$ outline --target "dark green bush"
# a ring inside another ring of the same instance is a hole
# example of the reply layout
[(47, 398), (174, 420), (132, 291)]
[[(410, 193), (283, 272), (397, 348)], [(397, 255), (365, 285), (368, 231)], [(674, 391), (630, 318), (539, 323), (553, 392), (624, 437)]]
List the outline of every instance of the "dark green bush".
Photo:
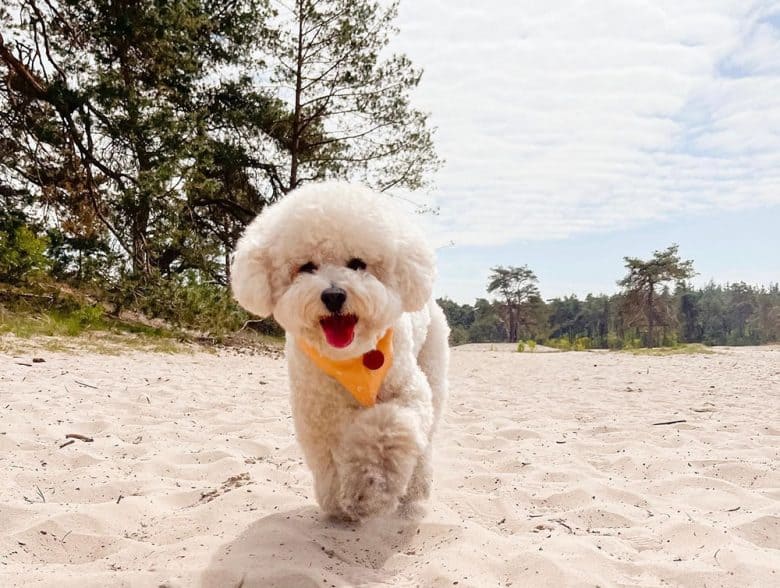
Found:
[[(169, 278), (158, 278), (145, 284), (120, 288), (124, 299), (121, 307), (138, 311), (151, 318), (160, 318), (177, 327), (196, 330), (218, 336), (238, 331), (246, 324), (251, 330), (267, 335), (278, 337), (283, 335), (283, 331), (273, 319), (257, 320), (239, 306), (228, 288), (220, 284), (199, 281), (194, 271)], [(127, 297), (128, 292), (133, 294)]]
[(24, 282), (45, 275), (49, 265), (49, 261), (45, 254), (48, 243), (46, 238), (38, 236), (29, 226), (22, 224), (12, 227), (3, 227), (8, 230), (0, 231), (0, 281), (11, 283)]

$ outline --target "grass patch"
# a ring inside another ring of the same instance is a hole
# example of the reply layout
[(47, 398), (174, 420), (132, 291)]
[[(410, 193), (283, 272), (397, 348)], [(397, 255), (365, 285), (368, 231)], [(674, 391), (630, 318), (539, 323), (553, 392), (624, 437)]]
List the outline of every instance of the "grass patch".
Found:
[(7, 338), (0, 345), (0, 350), (7, 352), (28, 346), (23, 341), (35, 338), (34, 346), (47, 351), (58, 352), (85, 350), (103, 354), (117, 355), (128, 350), (174, 353), (188, 350), (192, 347), (185, 344), (188, 338), (177, 331), (124, 321), (106, 315), (99, 306), (84, 306), (72, 310), (54, 309), (46, 311), (11, 311), (0, 306), (0, 335), (13, 335), (11, 339)]
[(174, 354), (183, 352), (187, 353), (192, 352), (196, 349), (206, 351), (215, 351), (215, 348), (198, 346), (171, 338), (157, 338), (133, 335), (128, 333), (115, 333), (94, 331), (77, 336), (54, 336), (36, 335), (28, 337), (17, 337), (12, 334), (0, 335), (0, 352), (12, 355), (22, 355), (39, 352), (68, 353), (88, 352), (97, 354), (119, 356), (131, 351)]
[(635, 355), (652, 356), (686, 355), (701, 354), (711, 354), (715, 353), (711, 348), (699, 343), (693, 343), (689, 344), (685, 344), (672, 347), (644, 348), (622, 350), (621, 352)]
[(88, 350), (100, 353), (117, 354), (130, 349), (168, 353), (197, 350), (212, 352), (225, 347), (248, 352), (281, 355), (284, 342), (284, 332), (272, 319), (250, 319), (249, 315), (239, 308), (226, 288), (184, 281), (147, 284), (132, 297), (135, 302), (120, 304), (105, 292), (80, 290), (62, 282), (20, 286), (0, 283), (0, 351), (31, 347), (53, 351)]
[(14, 355), (35, 350), (66, 353), (84, 351), (106, 355), (119, 355), (132, 351), (175, 354), (199, 351), (216, 353), (219, 348), (231, 348), (242, 349), (279, 356), (284, 345), (284, 338), (247, 329), (226, 335), (208, 336), (116, 318), (108, 315), (99, 306), (83, 306), (70, 309), (16, 309), (12, 310), (0, 305), (0, 352)]
[(103, 332), (124, 333), (156, 338), (181, 338), (182, 334), (174, 331), (138, 323), (131, 323), (107, 316), (99, 307), (89, 306), (71, 310), (56, 310), (32, 312), (13, 312), (0, 307), (0, 334), (11, 334), (21, 338), (29, 338), (35, 336), (50, 336), (73, 337), (80, 336), (90, 332)]

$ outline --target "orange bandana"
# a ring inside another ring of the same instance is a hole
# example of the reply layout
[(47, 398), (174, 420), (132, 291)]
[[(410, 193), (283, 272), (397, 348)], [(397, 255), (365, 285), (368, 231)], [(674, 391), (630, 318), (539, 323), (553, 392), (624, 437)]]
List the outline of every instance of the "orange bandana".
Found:
[(392, 329), (388, 329), (387, 333), (378, 342), (375, 349), (361, 356), (344, 360), (334, 360), (324, 357), (306, 342), (299, 340), (298, 344), (302, 351), (324, 372), (335, 379), (364, 407), (370, 407), (374, 405), (380, 388), (386, 374), (392, 364), (393, 351), (392, 346)]

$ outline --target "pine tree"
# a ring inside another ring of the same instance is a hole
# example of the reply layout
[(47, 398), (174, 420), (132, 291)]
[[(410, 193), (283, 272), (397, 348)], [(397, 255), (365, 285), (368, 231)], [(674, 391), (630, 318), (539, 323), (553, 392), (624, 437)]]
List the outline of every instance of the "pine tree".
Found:
[(673, 315), (669, 296), (663, 296), (657, 289), (672, 281), (681, 282), (695, 275), (692, 261), (681, 259), (678, 254), (678, 246), (675, 244), (662, 251), (655, 251), (652, 258), (646, 261), (636, 258), (624, 257), (629, 274), (617, 283), (624, 288), (624, 308), (634, 325), (642, 321), (647, 328), (647, 345), (651, 347), (656, 344), (655, 329), (657, 325), (670, 325)]
[(2, 17), (3, 28), (11, 33), (0, 41), (0, 71), (5, 70), (0, 95), (0, 175), (5, 183), (28, 188), (53, 216), (52, 222), (75, 237), (87, 237), (99, 232), (105, 242), (122, 251), (136, 276), (149, 276), (177, 260), (200, 267), (215, 251), (201, 235), (190, 230), (194, 210), (182, 189), (209, 144), (220, 136), (220, 129), (213, 126), (213, 111), (222, 83), (212, 72), (241, 64), (250, 56), (251, 48), (263, 39), (268, 8), (264, 0), (243, 0), (239, 2), (136, 0), (86, 0), (80, 3), (49, 0), (17, 0)]
[(283, 146), (278, 155), (280, 176), (287, 178), (285, 189), (289, 191), (304, 182), (330, 177), (348, 178), (362, 181), (381, 191), (397, 188), (415, 189), (424, 185), (430, 172), (439, 165), (433, 146), (432, 133), (427, 123), (427, 115), (411, 106), (410, 94), (420, 81), (421, 73), (405, 55), (384, 55), (392, 35), (397, 32), (393, 25), (397, 12), (397, 2), (386, 4), (370, 0), (291, 0), (289, 11), (282, 9), (275, 52), (276, 66), (273, 80), (281, 90), (280, 96), (286, 100), (292, 113)]
[(537, 285), (538, 279), (533, 271), (526, 266), (518, 267), (508, 267), (498, 266), (491, 269), (487, 291), (491, 293), (498, 293), (507, 319), (509, 340), (515, 343), (518, 339), (521, 325), (527, 329), (533, 325), (535, 306), (541, 302)]

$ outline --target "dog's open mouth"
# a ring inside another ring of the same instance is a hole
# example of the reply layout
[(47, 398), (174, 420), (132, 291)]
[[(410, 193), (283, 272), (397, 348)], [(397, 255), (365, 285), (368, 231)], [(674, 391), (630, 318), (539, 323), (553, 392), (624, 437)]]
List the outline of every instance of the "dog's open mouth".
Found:
[(343, 348), (348, 346), (354, 340), (354, 332), (358, 319), (355, 315), (349, 314), (332, 314), (321, 319), (320, 323), (328, 343), (332, 346), (338, 348)]

